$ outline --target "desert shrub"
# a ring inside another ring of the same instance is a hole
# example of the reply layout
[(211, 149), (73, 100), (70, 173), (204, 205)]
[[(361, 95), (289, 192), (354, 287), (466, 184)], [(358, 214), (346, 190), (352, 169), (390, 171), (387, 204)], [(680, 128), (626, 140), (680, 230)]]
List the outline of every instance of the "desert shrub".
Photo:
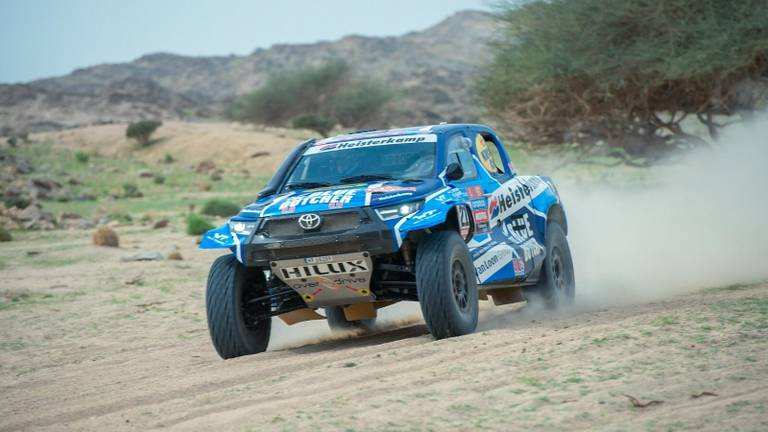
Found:
[(109, 214), (108, 214), (107, 218), (112, 221), (114, 221), (125, 224), (129, 224), (133, 222), (133, 218), (129, 213), (123, 212), (114, 212)]
[(156, 177), (155, 175), (153, 182), (159, 185), (160, 185), (165, 183), (166, 177), (161, 175), (157, 175)]
[(24, 195), (17, 195), (13, 196), (6, 196), (2, 198), (2, 200), (6, 207), (10, 208), (12, 207), (16, 207), (20, 209), (25, 209), (30, 205), (32, 201), (28, 196)]
[(78, 151), (75, 153), (75, 157), (78, 162), (83, 163), (83, 164), (88, 162), (90, 158), (89, 154), (86, 153), (82, 151)]
[(7, 242), (12, 241), (12, 237), (10, 233), (4, 226), (0, 225), (0, 242)]
[(163, 163), (168, 164), (175, 162), (175, 160), (173, 156), (169, 153), (166, 153), (162, 161)]
[(93, 244), (97, 246), (112, 247), (119, 247), (119, 238), (116, 232), (112, 229), (106, 226), (100, 226), (94, 233), (92, 238)]
[(213, 224), (201, 215), (195, 214), (191, 214), (186, 218), (187, 226), (186, 231), (188, 235), (201, 235), (214, 228)]
[(240, 98), (227, 109), (227, 116), (238, 121), (279, 126), (294, 125), (298, 119), (299, 127), (327, 133), (337, 123), (349, 127), (370, 126), (372, 122), (380, 120), (387, 101), (391, 98), (393, 93), (383, 84), (367, 78), (353, 77), (352, 70), (344, 61), (332, 61), (323, 65), (294, 70), (283, 71), (270, 75), (263, 87)]
[(493, 60), (480, 77), (477, 88), (483, 104), (513, 126), (514, 138), (542, 143), (569, 141), (593, 142), (599, 139), (620, 143), (625, 136), (629, 142), (643, 141), (643, 146), (672, 144), (679, 138), (694, 139), (684, 132), (682, 121), (689, 115), (695, 116), (708, 127), (711, 135), (717, 136), (717, 125), (712, 116), (752, 111), (764, 98), (765, 78), (768, 74), (768, 11), (763, 0), (707, 0), (548, 0), (522, 3), (509, 1), (500, 3), (498, 14), (501, 30), (493, 47)]
[(232, 202), (220, 199), (211, 199), (206, 202), (203, 207), (201, 211), (202, 214), (214, 216), (227, 217), (232, 216), (236, 214), (240, 211), (240, 206)]
[(126, 133), (126, 138), (136, 140), (141, 146), (145, 146), (149, 145), (151, 136), (162, 124), (162, 122), (151, 120), (143, 120), (136, 122), (130, 123), (127, 128)]
[(314, 114), (301, 114), (293, 119), (292, 123), (292, 127), (298, 129), (306, 129), (314, 131), (318, 133), (323, 137), (327, 137), (329, 132), (332, 130), (336, 122), (329, 118)]
[(135, 184), (130, 183), (127, 183), (123, 184), (123, 196), (127, 198), (138, 198), (143, 196), (143, 194), (138, 188)]

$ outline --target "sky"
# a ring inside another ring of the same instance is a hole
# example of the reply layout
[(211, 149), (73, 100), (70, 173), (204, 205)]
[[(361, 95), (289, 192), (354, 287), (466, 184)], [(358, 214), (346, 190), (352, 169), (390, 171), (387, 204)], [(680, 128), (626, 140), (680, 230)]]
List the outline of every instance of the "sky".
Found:
[(257, 48), (265, 48), (277, 43), (309, 43), (321, 40), (333, 40), (349, 34), (373, 36), (392, 36), (426, 28), (457, 11), (468, 9), (490, 10), (488, 0), (256, 0), (129, 0), (0, 0), (0, 83), (13, 83), (66, 74), (77, 68), (98, 64), (131, 61), (147, 53), (166, 52), (187, 55), (245, 55)]

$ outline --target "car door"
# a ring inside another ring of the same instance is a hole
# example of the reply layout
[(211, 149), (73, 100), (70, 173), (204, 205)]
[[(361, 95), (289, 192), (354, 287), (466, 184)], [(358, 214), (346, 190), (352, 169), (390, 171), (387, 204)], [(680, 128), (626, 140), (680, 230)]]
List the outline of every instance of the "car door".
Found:
[(476, 131), (471, 135), (473, 159), (478, 170), (478, 183), (483, 193), (481, 197), (469, 194), (477, 228), (475, 235), (468, 245), (474, 261), (478, 283), (485, 285), (503, 285), (524, 280), (534, 267), (532, 259), (529, 266), (527, 262), (533, 255), (531, 241), (533, 237), (532, 218), (530, 212), (530, 191), (526, 194), (527, 183), (524, 177), (518, 177), (502, 146), (501, 142), (495, 135), (481, 131)]

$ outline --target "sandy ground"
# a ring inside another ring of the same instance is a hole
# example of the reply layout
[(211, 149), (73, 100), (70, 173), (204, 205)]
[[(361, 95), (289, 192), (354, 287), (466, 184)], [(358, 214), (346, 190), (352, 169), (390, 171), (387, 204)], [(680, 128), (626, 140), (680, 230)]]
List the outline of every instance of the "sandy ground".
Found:
[[(215, 254), (196, 250), (194, 239), (170, 229), (119, 228), (123, 244), (119, 250), (91, 247), (88, 232), (31, 233), (15, 242), (0, 244), (1, 295), (18, 303), (0, 309), (0, 431), (31, 430), (140, 430), (167, 428), (174, 430), (596, 430), (768, 430), (768, 285), (740, 286), (667, 298), (653, 303), (598, 309), (580, 308), (557, 316), (529, 307), (485, 308), (477, 334), (441, 341), (432, 340), (412, 307), (390, 313), (390, 323), (376, 334), (333, 339), (320, 321), (291, 327), (279, 326), (269, 353), (227, 361), (219, 360), (209, 343), (204, 314), (204, 285), (207, 269)], [(168, 252), (176, 245), (186, 260), (126, 263), (119, 259), (140, 249)], [(631, 405), (630, 396), (642, 403), (660, 401), (644, 408)]]
[(233, 123), (215, 123), (165, 122), (152, 137), (152, 144), (140, 151), (136, 151), (139, 147), (136, 142), (125, 138), (126, 124), (112, 124), (84, 127), (53, 132), (34, 134), (32, 139), (53, 142), (57, 147), (96, 153), (108, 157), (127, 157), (138, 158), (150, 163), (160, 161), (167, 153), (183, 163), (195, 164), (208, 159), (215, 161), (218, 166), (240, 167), (247, 166), (251, 169), (273, 173), (295, 145), (313, 136), (311, 132), (286, 129), (267, 128)]

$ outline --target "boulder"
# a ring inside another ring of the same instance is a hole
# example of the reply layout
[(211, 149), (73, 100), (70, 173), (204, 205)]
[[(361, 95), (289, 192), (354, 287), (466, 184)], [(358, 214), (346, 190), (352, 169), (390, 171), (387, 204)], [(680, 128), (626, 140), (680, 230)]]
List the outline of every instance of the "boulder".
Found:
[(153, 261), (164, 260), (163, 256), (160, 252), (152, 251), (143, 251), (122, 257), (121, 260), (125, 262), (148, 261)]

